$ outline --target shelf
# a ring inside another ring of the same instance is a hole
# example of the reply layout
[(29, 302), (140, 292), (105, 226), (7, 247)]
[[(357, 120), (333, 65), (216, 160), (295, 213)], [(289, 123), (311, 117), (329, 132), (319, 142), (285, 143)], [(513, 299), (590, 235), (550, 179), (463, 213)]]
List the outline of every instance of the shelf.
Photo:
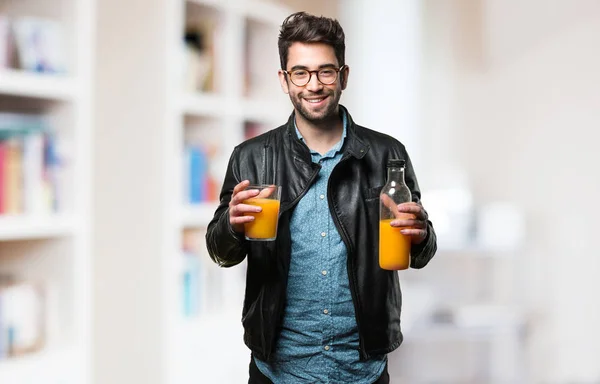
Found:
[(29, 384), (35, 384), (39, 383), (50, 384), (76, 384), (76, 378), (78, 377), (77, 368), (81, 366), (80, 360), (75, 352), (69, 348), (64, 350), (49, 350), (25, 356), (0, 360), (0, 383)]
[(449, 314), (451, 318), (446, 322), (422, 322), (405, 332), (408, 337), (412, 339), (444, 340), (448, 338), (459, 337), (465, 338), (470, 337), (488, 337), (499, 333), (512, 332), (517, 331), (527, 323), (527, 315), (520, 307), (502, 305), (486, 304), (477, 304), (475, 305), (464, 305), (452, 310)]
[(74, 218), (66, 215), (30, 216), (24, 215), (22, 216), (8, 216), (0, 217), (0, 241), (33, 239), (37, 239), (66, 236), (71, 235), (75, 232)]
[(186, 0), (187, 3), (210, 7), (223, 12), (242, 15), (264, 23), (278, 26), (289, 14), (289, 8), (274, 3), (270, 3), (262, 1), (247, 0), (243, 1), (202, 0), (201, 0)]
[(233, 105), (222, 96), (199, 93), (188, 93), (183, 95), (179, 101), (179, 105), (181, 113), (190, 116), (216, 116), (214, 117), (224, 116), (227, 112), (226, 105)]
[(66, 76), (47, 74), (34, 73), (16, 70), (0, 70), (0, 94), (52, 100), (67, 101), (76, 99), (76, 82), (72, 77)]
[(206, 227), (214, 215), (214, 213), (218, 205), (218, 202), (207, 202), (196, 205), (191, 205), (186, 207), (182, 210), (181, 221), (183, 227), (191, 228), (196, 227)]
[(269, 101), (259, 101), (244, 99), (241, 105), (241, 110), (242, 118), (247, 121), (263, 122), (273, 124), (275, 124), (268, 129), (274, 128), (278, 125), (284, 124), (287, 120), (290, 113), (291, 113), (292, 107), (290, 106), (286, 108), (287, 99), (282, 96), (282, 99)]
[[(282, 124), (286, 121), (291, 110), (287, 105), (287, 99), (275, 99), (268, 101), (261, 100), (259, 101), (250, 99), (234, 100), (217, 95), (198, 93), (187, 93), (182, 96), (178, 103), (181, 113), (188, 116), (196, 116), (200, 117), (205, 116), (217, 117), (232, 116), (248, 121), (255, 121), (276, 124)], [(237, 105), (239, 108), (227, 108), (228, 105)]]
[(252, 1), (248, 1), (244, 3), (243, 13), (249, 18), (252, 18), (253, 20), (265, 23), (270, 25), (279, 26), (290, 13), (289, 8), (273, 3)]
[(224, 2), (221, 0), (186, 0), (186, 3), (204, 6), (208, 6), (217, 9), (225, 10), (235, 8), (235, 5), (231, 4), (229, 3), (231, 2)]

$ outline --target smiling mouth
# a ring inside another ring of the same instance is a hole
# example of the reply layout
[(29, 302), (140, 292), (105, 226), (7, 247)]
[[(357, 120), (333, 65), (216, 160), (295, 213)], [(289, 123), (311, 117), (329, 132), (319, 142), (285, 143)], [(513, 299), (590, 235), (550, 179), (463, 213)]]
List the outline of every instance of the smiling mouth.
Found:
[(308, 99), (303, 99), (309, 103), (313, 104), (317, 104), (323, 101), (327, 97), (320, 97), (322, 98)]

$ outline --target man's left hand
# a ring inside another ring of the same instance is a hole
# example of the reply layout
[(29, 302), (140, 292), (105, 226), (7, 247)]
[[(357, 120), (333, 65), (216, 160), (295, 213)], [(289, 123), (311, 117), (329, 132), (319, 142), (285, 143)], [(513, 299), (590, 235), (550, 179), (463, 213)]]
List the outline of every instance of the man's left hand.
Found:
[(402, 227), (401, 232), (403, 234), (411, 237), (412, 244), (420, 244), (427, 238), (427, 225), (428, 215), (427, 213), (420, 204), (413, 202), (399, 204), (397, 207), (398, 211), (397, 218), (390, 223), (394, 227)]

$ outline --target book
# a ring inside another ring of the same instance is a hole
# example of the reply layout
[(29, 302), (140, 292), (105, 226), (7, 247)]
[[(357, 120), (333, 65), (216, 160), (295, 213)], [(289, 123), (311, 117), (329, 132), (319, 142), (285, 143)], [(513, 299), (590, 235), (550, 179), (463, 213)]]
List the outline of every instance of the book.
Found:
[(18, 137), (12, 137), (4, 141), (6, 145), (4, 163), (4, 188), (3, 192), (4, 196), (4, 209), (3, 214), (18, 214), (22, 212), (23, 204), (22, 198), (23, 194), (22, 183), (23, 171), (22, 162), (22, 140)]
[(203, 202), (207, 200), (207, 183), (208, 161), (207, 156), (203, 148), (199, 146), (188, 145), (186, 148), (186, 162), (185, 166), (188, 174), (184, 176), (187, 178), (187, 193), (188, 195), (187, 200), (189, 203), (196, 204)]
[(61, 164), (56, 149), (56, 139), (43, 116), (8, 113), (0, 113), (0, 214), (43, 214), (58, 210), (58, 182), (57, 177), (60, 173)]
[(8, 16), (0, 14), (0, 70), (4, 68), (9, 68), (11, 64), (12, 58), (12, 42), (10, 30), (10, 22)]
[(45, 329), (44, 324), (45, 312), (43, 291), (39, 285), (29, 281), (0, 284), (0, 358), (13, 357), (40, 350), (44, 344)]
[(63, 29), (60, 22), (49, 19), (34, 17), (20, 17), (14, 19), (12, 23), (12, 28), (15, 40), (18, 67), (23, 70), (46, 73), (62, 73), (66, 72), (66, 64), (65, 45)]

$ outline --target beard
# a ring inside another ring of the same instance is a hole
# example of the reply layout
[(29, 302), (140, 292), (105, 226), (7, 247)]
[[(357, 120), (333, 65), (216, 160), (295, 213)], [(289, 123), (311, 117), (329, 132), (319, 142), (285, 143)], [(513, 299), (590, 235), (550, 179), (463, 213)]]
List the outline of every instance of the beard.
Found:
[(341, 94), (337, 92), (321, 93), (312, 95), (310, 96), (317, 97), (321, 96), (323, 97), (327, 97), (326, 104), (317, 110), (313, 109), (306, 105), (308, 103), (303, 101), (299, 95), (290, 95), (290, 99), (296, 111), (301, 115), (303, 119), (311, 123), (318, 124), (338, 117), (338, 112), (337, 110), (338, 104)]

